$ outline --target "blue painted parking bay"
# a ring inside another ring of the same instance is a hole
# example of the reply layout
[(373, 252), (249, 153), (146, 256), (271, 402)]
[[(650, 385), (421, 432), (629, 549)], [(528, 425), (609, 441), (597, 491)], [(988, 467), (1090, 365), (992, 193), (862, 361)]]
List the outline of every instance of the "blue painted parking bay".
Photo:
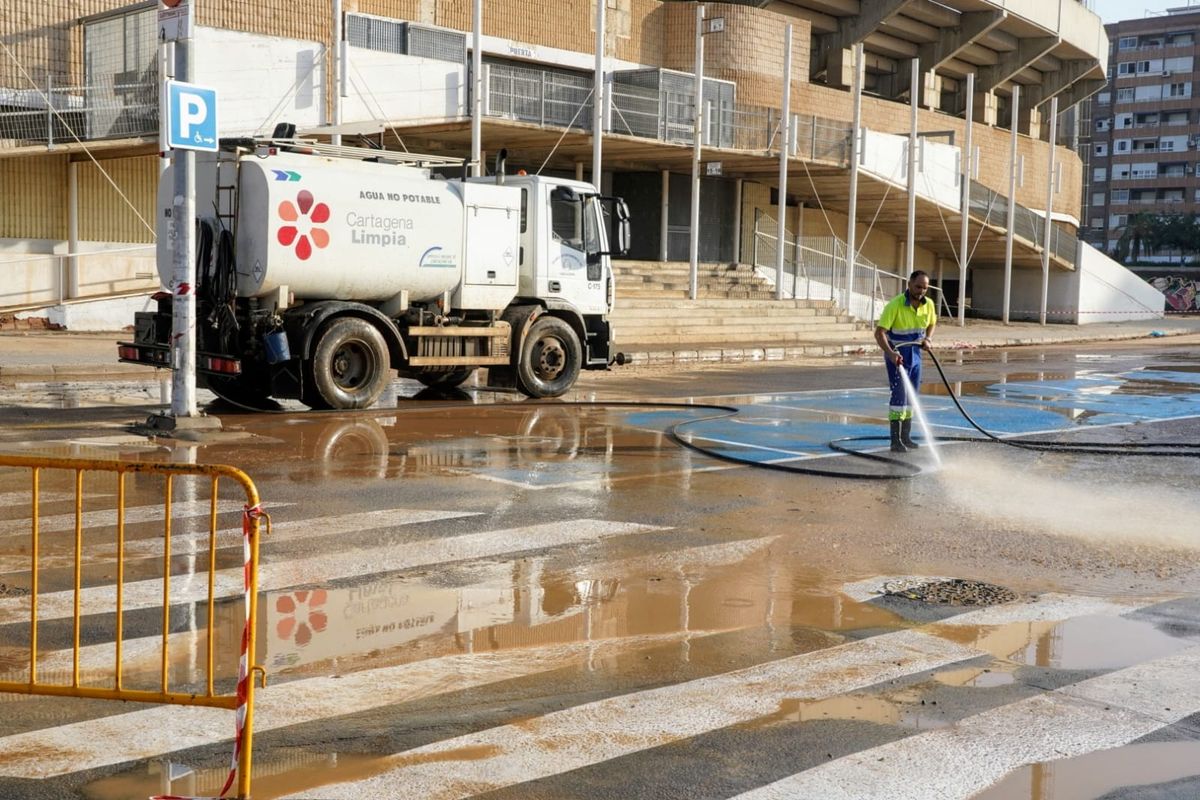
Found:
[[(733, 416), (710, 408), (625, 410), (607, 409), (604, 424), (660, 434), (681, 422), (680, 435), (716, 452), (748, 461), (765, 462), (840, 457), (827, 447), (828, 441), (850, 437), (878, 436), (880, 441), (857, 443), (860, 448), (886, 447), (888, 391), (882, 387), (872, 388), (704, 398), (698, 401), (738, 408)], [(1147, 369), (1120, 373), (1084, 372), (1073, 378), (968, 384), (960, 403), (981, 426), (999, 436), (1078, 431), (1097, 426), (1200, 417), (1200, 372)], [(585, 454), (498, 466), (481, 456), (477, 463), (464, 465), (465, 473), (533, 489), (590, 485), (613, 480), (631, 480), (695, 469), (709, 464), (690, 451), (666, 449), (653, 452), (654, 466), (639, 458), (591, 457)], [(921, 403), (935, 434), (950, 436), (976, 435), (939, 384), (925, 388), (942, 394), (922, 393)]]
[[(959, 398), (965, 410), (984, 428), (1000, 436), (1073, 431), (1089, 427), (1200, 417), (1200, 373), (1155, 369), (1119, 373), (1087, 373), (1071, 379), (991, 383)], [(694, 418), (679, 430), (681, 435), (717, 452), (752, 461), (773, 461), (832, 456), (826, 442), (843, 437), (878, 436), (885, 445), (888, 390), (882, 388), (803, 392), (760, 396), (750, 403), (738, 403), (738, 415), (704, 420), (715, 413), (710, 410), (631, 412), (624, 421), (634, 428), (661, 430)], [(946, 394), (921, 394), (921, 404), (934, 434), (959, 435), (975, 433)], [(720, 397), (705, 399), (720, 404)]]

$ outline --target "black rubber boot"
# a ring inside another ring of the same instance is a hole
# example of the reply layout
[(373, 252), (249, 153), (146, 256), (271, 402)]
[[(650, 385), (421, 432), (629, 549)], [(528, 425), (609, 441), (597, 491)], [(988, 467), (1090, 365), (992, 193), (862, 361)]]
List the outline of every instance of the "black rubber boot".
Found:
[(901, 439), (901, 420), (890, 420), (890, 436), (891, 452), (902, 453), (907, 452), (908, 448), (904, 444)]
[(919, 448), (918, 444), (911, 439), (912, 418), (901, 420), (900, 431), (900, 441), (904, 447), (911, 451)]

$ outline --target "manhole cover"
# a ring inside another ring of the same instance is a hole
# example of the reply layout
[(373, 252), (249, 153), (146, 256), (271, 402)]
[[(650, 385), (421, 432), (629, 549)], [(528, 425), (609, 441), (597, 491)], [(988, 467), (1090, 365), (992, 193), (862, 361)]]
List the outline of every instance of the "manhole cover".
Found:
[(881, 595), (907, 599), (937, 605), (960, 606), (983, 606), (998, 605), (1014, 601), (1018, 598), (1017, 594), (1008, 588), (983, 582), (963, 579), (951, 579), (932, 581), (893, 581), (885, 583), (881, 589)]
[(4, 583), (0, 583), (0, 597), (21, 597), (29, 594), (29, 590), (24, 588), (14, 586), (10, 586)]

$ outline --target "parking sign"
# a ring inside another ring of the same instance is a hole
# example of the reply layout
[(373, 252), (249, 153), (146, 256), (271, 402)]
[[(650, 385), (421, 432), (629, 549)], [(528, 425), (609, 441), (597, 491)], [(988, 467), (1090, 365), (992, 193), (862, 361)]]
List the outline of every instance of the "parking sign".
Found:
[(218, 150), (217, 99), (216, 90), (178, 81), (167, 81), (166, 88), (167, 97), (166, 108), (166, 144), (168, 148), (213, 151)]

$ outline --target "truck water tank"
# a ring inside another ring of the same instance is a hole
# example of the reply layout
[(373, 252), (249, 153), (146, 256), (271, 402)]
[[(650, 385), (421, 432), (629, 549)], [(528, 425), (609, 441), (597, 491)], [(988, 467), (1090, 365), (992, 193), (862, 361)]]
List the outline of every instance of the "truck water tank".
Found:
[(432, 300), (460, 283), (464, 251), (461, 185), (427, 177), (424, 170), (401, 166), (292, 155), (283, 155), (261, 160), (243, 159), (240, 168), (239, 223), (237, 233), (238, 292), (242, 296), (265, 296), (285, 284), (297, 299), (345, 299), (380, 302), (408, 289), (412, 301)]

